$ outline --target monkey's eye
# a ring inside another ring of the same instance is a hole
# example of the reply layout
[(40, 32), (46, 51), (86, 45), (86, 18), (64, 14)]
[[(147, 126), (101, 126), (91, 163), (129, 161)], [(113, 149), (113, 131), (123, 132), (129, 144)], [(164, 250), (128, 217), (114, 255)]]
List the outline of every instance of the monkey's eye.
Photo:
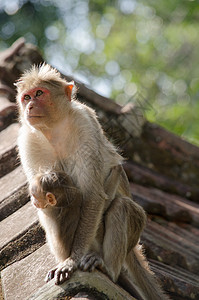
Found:
[(31, 99), (30, 95), (25, 95), (24, 98), (24, 100), (30, 100)]
[(36, 98), (37, 97), (43, 94), (43, 91), (41, 90), (37, 90), (36, 94)]

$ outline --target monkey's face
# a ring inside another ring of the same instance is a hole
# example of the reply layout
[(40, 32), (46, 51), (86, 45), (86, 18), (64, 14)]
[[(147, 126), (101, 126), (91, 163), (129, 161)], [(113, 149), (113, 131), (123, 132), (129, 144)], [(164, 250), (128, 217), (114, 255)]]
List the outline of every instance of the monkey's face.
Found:
[(49, 127), (55, 113), (55, 106), (53, 100), (52, 102), (52, 98), (50, 90), (44, 87), (39, 86), (24, 92), (20, 95), (20, 104), (21, 110), (23, 114), (24, 119), (32, 126), (37, 128), (42, 126), (42, 127), (46, 126)]
[(31, 202), (35, 207), (43, 209), (49, 206), (54, 206), (58, 203), (54, 194), (50, 192), (44, 192), (40, 185), (39, 186), (39, 181), (33, 181), (32, 185), (30, 185), (29, 190), (31, 197)]
[(36, 198), (35, 195), (32, 195), (31, 198), (31, 202), (36, 208), (40, 208), (44, 209), (47, 205), (49, 203), (46, 203), (46, 201), (44, 197), (38, 197), (38, 194)]
[(47, 204), (46, 199), (43, 192), (42, 191), (39, 186), (37, 181), (32, 182), (32, 185), (29, 186), (29, 191), (31, 198), (31, 202), (35, 207), (40, 208), (45, 208)]
[(55, 206), (57, 203), (57, 201), (53, 193), (48, 192), (48, 193), (45, 194), (45, 195), (41, 193), (39, 194), (32, 194), (31, 197), (31, 202), (35, 207), (43, 209), (49, 206)]
[(19, 107), (21, 122), (25, 122), (39, 130), (46, 129), (52, 129), (55, 125), (66, 117), (66, 113), (68, 110), (68, 104), (71, 100), (74, 82), (68, 82), (61, 78), (61, 75), (54, 69), (48, 65), (44, 64), (38, 68), (33, 66), (31, 70), (24, 73), (19, 79), (15, 85), (17, 86), (17, 100)]

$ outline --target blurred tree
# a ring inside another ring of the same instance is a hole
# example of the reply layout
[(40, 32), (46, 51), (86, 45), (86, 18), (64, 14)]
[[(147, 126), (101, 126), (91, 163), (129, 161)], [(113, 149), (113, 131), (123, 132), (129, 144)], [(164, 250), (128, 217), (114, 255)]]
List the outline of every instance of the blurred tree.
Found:
[(198, 37), (199, 27), (199, 10), (198, 1), (164, 0), (157, 1), (153, 0), (67, 0), (0, 0), (0, 51), (9, 46), (20, 36), (24, 36), (26, 40), (39, 46), (47, 61), (64, 73), (71, 75), (89, 85), (98, 92), (114, 99), (121, 104), (132, 101), (141, 106), (148, 119), (158, 123), (195, 143), (199, 144), (199, 124), (198, 120), (199, 104), (199, 74), (198, 70), (199, 52), (199, 41)]

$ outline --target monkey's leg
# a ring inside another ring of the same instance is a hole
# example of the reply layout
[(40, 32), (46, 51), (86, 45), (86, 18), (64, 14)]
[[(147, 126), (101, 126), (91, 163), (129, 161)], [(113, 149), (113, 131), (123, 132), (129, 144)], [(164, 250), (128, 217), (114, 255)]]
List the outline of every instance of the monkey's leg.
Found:
[(117, 281), (119, 275), (122, 267), (124, 264), (127, 255), (130, 250), (138, 243), (140, 236), (145, 224), (146, 216), (144, 210), (130, 198), (126, 197), (118, 197), (113, 200), (105, 216), (105, 232), (103, 244), (103, 255), (104, 263), (108, 273), (113, 281)]
[(123, 169), (121, 165), (117, 165), (111, 169), (109, 174), (106, 179), (104, 183), (104, 189), (109, 199), (109, 201), (113, 201), (111, 200), (114, 199), (117, 191), (118, 190), (118, 186), (120, 182), (120, 177), (122, 173)]
[(102, 251), (100, 252), (87, 253), (81, 260), (80, 264), (80, 268), (85, 271), (92, 271), (95, 267), (99, 268), (110, 276), (113, 281), (117, 281), (119, 275), (122, 267), (124, 263), (128, 252), (138, 243), (140, 236), (142, 230), (144, 226), (146, 217), (143, 209), (131, 199), (127, 197), (119, 197), (113, 200), (111, 204), (104, 217), (104, 238), (101, 238), (101, 243)]
[(103, 244), (103, 257), (105, 266), (108, 274), (115, 283), (119, 275), (127, 253), (128, 244), (127, 237), (127, 224), (128, 224), (126, 216), (126, 212), (125, 207), (121, 205), (119, 198), (115, 198), (112, 202), (105, 216), (105, 232)]
[(100, 240), (97, 236), (96, 239), (99, 244), (99, 249), (91, 249), (95, 251), (88, 252), (81, 260), (79, 267), (85, 271), (92, 271), (96, 268), (100, 268), (104, 272), (110, 276), (113, 281), (116, 281), (127, 254), (127, 233), (126, 235), (127, 228), (127, 224), (126, 211), (120, 202), (120, 198), (115, 198), (111, 203), (103, 219), (104, 223), (104, 233)]
[(104, 224), (103, 220), (102, 220), (99, 225), (99, 227), (97, 231), (96, 237), (91, 246), (89, 250), (81, 259), (78, 267), (82, 270), (91, 272), (96, 268), (102, 271), (102, 272), (106, 273), (105, 269), (104, 268), (103, 256), (102, 251), (102, 247), (104, 236)]
[(125, 197), (114, 199), (112, 204), (105, 217), (105, 232), (103, 246), (104, 264), (108, 274), (114, 282), (115, 280), (131, 294), (141, 300), (164, 300), (169, 299), (163, 292), (156, 281), (148, 266), (148, 264), (142, 252), (142, 247), (138, 244), (141, 233), (145, 224), (146, 217), (143, 209), (130, 198)]

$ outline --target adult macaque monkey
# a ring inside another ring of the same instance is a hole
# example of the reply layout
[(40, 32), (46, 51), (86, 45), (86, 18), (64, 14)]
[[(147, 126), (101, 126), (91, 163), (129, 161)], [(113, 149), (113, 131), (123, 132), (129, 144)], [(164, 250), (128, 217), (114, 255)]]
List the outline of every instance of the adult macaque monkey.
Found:
[[(143, 299), (152, 300), (167, 299), (144, 264), (144, 259), (138, 245), (139, 237), (145, 223), (145, 214), (142, 208), (131, 200), (127, 177), (122, 169), (113, 197), (120, 199), (112, 205), (105, 191), (105, 183), (112, 169), (117, 166), (121, 166), (123, 160), (114, 147), (106, 138), (93, 110), (75, 100), (72, 92), (74, 83), (65, 81), (56, 70), (44, 64), (39, 68), (34, 67), (28, 72), (24, 73), (17, 83), (17, 100), (19, 108), (21, 127), (18, 142), (21, 161), (30, 184), (36, 174), (50, 170), (63, 171), (70, 176), (74, 184), (82, 193), (81, 215), (73, 241), (69, 257), (59, 264), (53, 275), (57, 284), (62, 282), (80, 265), (81, 269), (88, 270), (101, 264), (102, 259), (109, 276), (115, 281), (125, 272), (131, 281), (135, 281), (142, 292)], [(91, 252), (92, 247), (98, 232), (98, 228), (105, 212), (105, 228), (102, 253), (96, 250)], [(128, 217), (127, 205), (131, 211), (131, 218)], [(120, 226), (122, 226), (123, 234), (121, 235)], [(120, 236), (122, 240), (118, 239), (118, 231)]]

